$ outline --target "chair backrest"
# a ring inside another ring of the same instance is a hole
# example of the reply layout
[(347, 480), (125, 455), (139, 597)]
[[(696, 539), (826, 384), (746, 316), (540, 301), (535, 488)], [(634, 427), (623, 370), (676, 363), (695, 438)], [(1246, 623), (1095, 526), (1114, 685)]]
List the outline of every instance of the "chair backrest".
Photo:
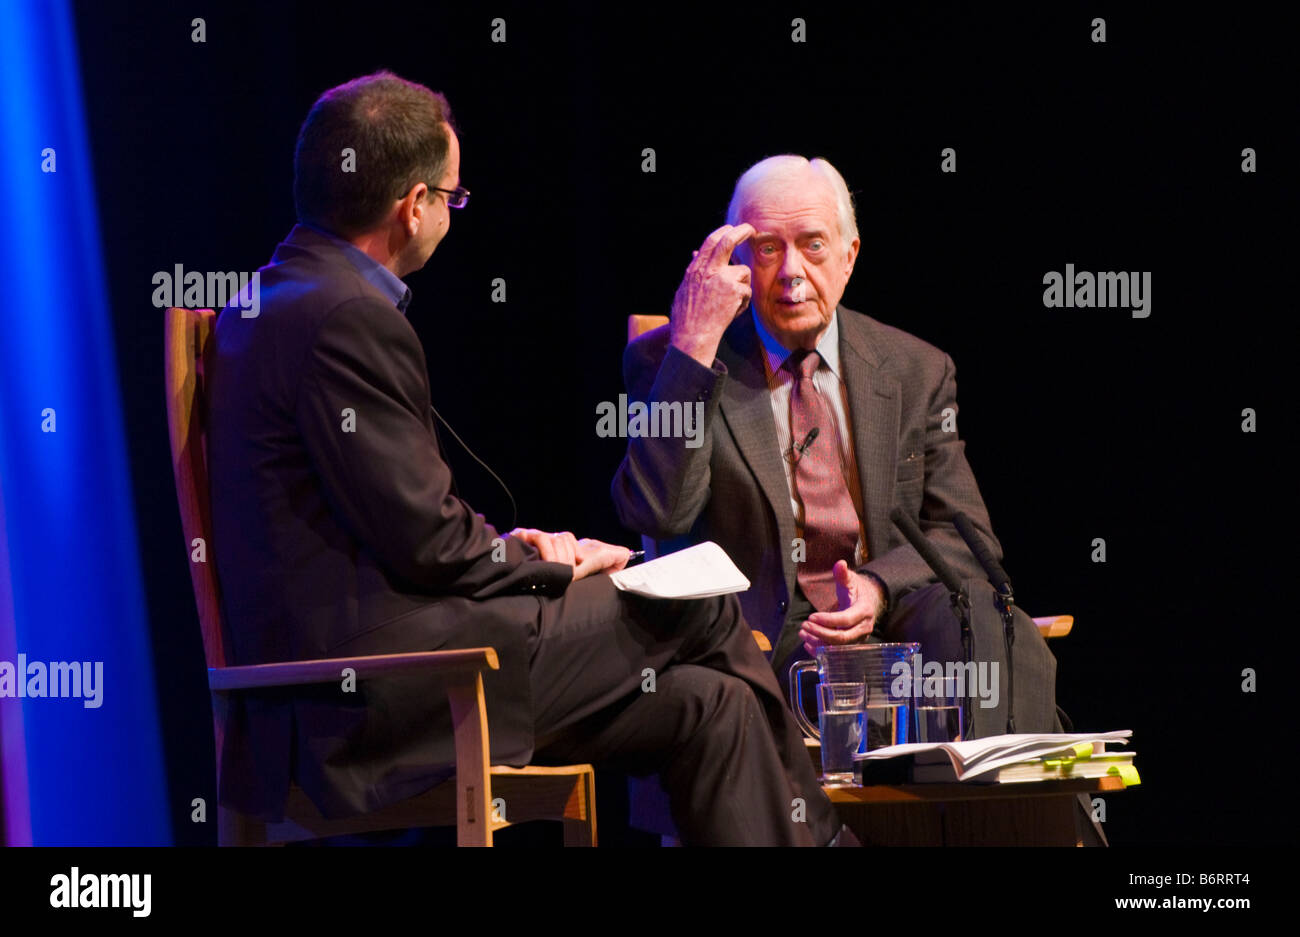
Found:
[(641, 335), (658, 327), (668, 324), (670, 318), (660, 315), (629, 315), (628, 320), (628, 339), (629, 343)]
[[(670, 317), (659, 315), (629, 315), (628, 320), (628, 342), (630, 343), (638, 337), (643, 334), (668, 323)], [(647, 560), (655, 558), (658, 553), (658, 544), (651, 538), (643, 535), (641, 539)]]
[(209, 480), (206, 455), (207, 417), (205, 378), (212, 355), (216, 313), (210, 309), (191, 310), (173, 307), (165, 311), (165, 380), (169, 433), (175, 483), (207, 664), (209, 668), (226, 667), (226, 638), (221, 621), (218, 586), (213, 552)]

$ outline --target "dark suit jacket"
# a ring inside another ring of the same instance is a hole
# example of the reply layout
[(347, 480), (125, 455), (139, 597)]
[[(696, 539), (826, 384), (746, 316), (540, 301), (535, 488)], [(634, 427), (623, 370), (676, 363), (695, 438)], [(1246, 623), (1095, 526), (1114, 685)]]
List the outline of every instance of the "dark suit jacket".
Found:
[[(209, 453), (215, 554), (232, 664), (487, 645), (499, 651), (501, 670), (485, 677), (494, 763), (524, 764), (532, 755), (533, 729), (528, 664), (540, 608), (537, 595), (563, 593), (573, 574), (566, 565), (541, 562), (532, 548), (507, 538), (504, 562), (493, 562), (493, 529), (452, 493), (452, 474), (442, 457), (430, 415), (430, 388), (424, 352), (410, 323), (378, 289), (367, 282), (329, 238), (296, 226), (260, 273), (261, 315), (243, 319), (237, 307), (227, 307), (217, 320), (215, 361), (208, 379)], [(455, 761), (445, 697), (429, 678), (417, 675), (362, 682), (355, 693), (343, 693), (340, 684), (238, 696), (227, 728), (219, 796), (228, 805), (271, 819), (279, 817), (291, 775), (328, 817), (371, 810), (432, 786), (429, 764)]]
[[(699, 448), (686, 448), (681, 439), (632, 438), (611, 487), (619, 518), (627, 527), (660, 541), (717, 541), (753, 584), (740, 598), (749, 625), (766, 633), (774, 646), (773, 660), (778, 666), (797, 650), (797, 623), (786, 619), (797, 576), (792, 543), (796, 533), (761, 354), (761, 344), (750, 313), (744, 313), (726, 331), (711, 370), (669, 345), (669, 327), (658, 328), (629, 344), (624, 356), (625, 381), (631, 400), (705, 402), (705, 439)], [(955, 368), (949, 356), (918, 338), (840, 306), (839, 315), (841, 359), (864, 510), (868, 562), (863, 566), (885, 582), (892, 601), (936, 578), (888, 519), (897, 504), (917, 522), (945, 559), (962, 577), (983, 575), (950, 520), (958, 511), (968, 514), (1000, 560), (1001, 551), (959, 436), (942, 430), (944, 408), (956, 408)]]

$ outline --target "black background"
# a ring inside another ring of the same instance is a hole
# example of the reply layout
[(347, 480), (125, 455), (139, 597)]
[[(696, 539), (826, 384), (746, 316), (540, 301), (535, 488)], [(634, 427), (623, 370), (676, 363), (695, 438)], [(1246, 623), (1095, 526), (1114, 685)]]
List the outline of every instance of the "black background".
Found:
[[(1269, 749), (1284, 721), (1280, 676), (1294, 658), (1283, 549), (1293, 530), (1291, 474), (1276, 455), (1295, 405), (1284, 396), (1293, 270), (1295, 75), (1286, 25), (1238, 6), (1210, 21), (1178, 7), (1137, 13), (1113, 4), (1060, 4), (1025, 14), (968, 5), (891, 12), (808, 3), (603, 9), (576, 4), (496, 4), (485, 12), (444, 5), (84, 4), (75, 8), (147, 590), (176, 842), (212, 843), (213, 829), (189, 823), (190, 798), (213, 795), (212, 735), (203, 656), (170, 470), (162, 382), (162, 314), (150, 304), (155, 270), (257, 270), (293, 224), (292, 147), (301, 120), (322, 90), (384, 66), (448, 95), (460, 131), (462, 181), (474, 195), (425, 269), (408, 277), (437, 407), (515, 492), (521, 524), (634, 543), (614, 519), (608, 493), (622, 441), (595, 437), (595, 405), (621, 393), (620, 359), (628, 313), (666, 314), (690, 252), (722, 221), (735, 177), (760, 158), (785, 151), (830, 159), (855, 191), (863, 248), (843, 303), (939, 345), (957, 362), (961, 431), (1023, 605), (1032, 614), (1073, 613), (1076, 632), (1051, 646), (1059, 661), (1058, 698), (1080, 729), (1132, 728), (1144, 785), (1106, 800), (1111, 843), (1248, 843), (1283, 838), (1281, 770)], [(1151, 317), (1135, 320), (1126, 309), (1045, 309), (1043, 273), (1075, 269), (1152, 272)], [(483, 472), (452, 453), (463, 495), (499, 526), (510, 522), (507, 502)], [(956, 148), (958, 173), (939, 172), (942, 148)], [(508, 303), (490, 302), (492, 278), (506, 278)], [(506, 18), (507, 43), (490, 42), (492, 17)], [(1245, 146), (1258, 151), (1258, 173), (1239, 171)], [(1259, 692), (1241, 692), (1244, 667), (1259, 671)], [(192, 16), (206, 18), (206, 44), (191, 42)], [(1091, 42), (1093, 16), (1106, 18), (1107, 43)], [(1258, 411), (1259, 432), (1241, 432), (1244, 407)], [(806, 18), (807, 43), (791, 42), (793, 17)], [(642, 148), (654, 147), (658, 171), (642, 173)], [(1107, 562), (1091, 562), (1095, 537), (1106, 539)]]

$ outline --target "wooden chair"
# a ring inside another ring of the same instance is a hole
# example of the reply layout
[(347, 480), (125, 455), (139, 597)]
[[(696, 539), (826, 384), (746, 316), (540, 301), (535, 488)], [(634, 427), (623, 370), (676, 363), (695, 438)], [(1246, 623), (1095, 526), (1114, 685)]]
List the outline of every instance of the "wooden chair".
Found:
[[(246, 689), (336, 682), (344, 666), (353, 668), (359, 680), (419, 670), (446, 689), (452, 713), (456, 756), (456, 777), (421, 795), (363, 816), (333, 820), (324, 818), (297, 784), (291, 784), (283, 823), (265, 823), (218, 804), (218, 837), (220, 845), (266, 845), (338, 835), (427, 826), (457, 826), (459, 845), (492, 845), (494, 831), (511, 824), (540, 819), (563, 820), (565, 845), (596, 845), (594, 773), (590, 765), (515, 768), (490, 766), (488, 724), (481, 673), (499, 668), (496, 652), (490, 647), (456, 650), (312, 660), (227, 667), (227, 637), (221, 617), (213, 548), (206, 453), (206, 412), (203, 383), (213, 346), (214, 311), (168, 308), (165, 314), (165, 374), (169, 431), (175, 482), (188, 553), (200, 537), (205, 545), (205, 561), (190, 564), (212, 695), (218, 783), (229, 697)], [(505, 816), (493, 806), (498, 797), (506, 803)]]
[[(1033, 620), (1044, 639), (1062, 637), (1071, 633), (1074, 619), (1072, 615), (1056, 615), (1034, 618)], [(628, 319), (628, 343), (644, 333), (669, 323), (669, 317), (660, 315), (631, 315)], [(652, 555), (652, 551), (647, 547), (647, 556)], [(767, 643), (765, 636), (759, 646)], [(765, 652), (770, 650), (770, 646), (762, 648)], [(755, 632), (756, 638), (760, 636), (761, 632)]]

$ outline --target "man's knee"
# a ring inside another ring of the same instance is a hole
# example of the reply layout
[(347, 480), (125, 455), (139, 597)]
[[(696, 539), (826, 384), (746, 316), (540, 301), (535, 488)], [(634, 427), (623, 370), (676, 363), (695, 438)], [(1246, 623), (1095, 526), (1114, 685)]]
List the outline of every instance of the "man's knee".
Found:
[(748, 633), (748, 626), (745, 622), (739, 601), (735, 593), (703, 599), (691, 600), (690, 604), (702, 633), (720, 638), (724, 637), (731, 631), (742, 629)]
[(732, 629), (745, 626), (739, 602), (734, 594), (700, 599), (678, 600), (653, 599), (622, 593), (619, 598), (626, 603), (630, 614), (649, 631), (659, 637), (685, 641), (685, 645), (694, 645), (698, 642), (714, 643)]
[(748, 683), (737, 677), (698, 665), (678, 665), (669, 668), (658, 677), (656, 688), (656, 703), (664, 704), (661, 717), (676, 724), (679, 742), (696, 737), (711, 738), (734, 738), (752, 722), (764, 718), (758, 701)]
[(952, 608), (950, 594), (942, 583), (933, 583), (913, 591), (902, 598), (888, 621), (885, 637), (891, 641), (920, 643), (922, 655), (929, 659), (942, 660), (963, 660), (960, 623)]

